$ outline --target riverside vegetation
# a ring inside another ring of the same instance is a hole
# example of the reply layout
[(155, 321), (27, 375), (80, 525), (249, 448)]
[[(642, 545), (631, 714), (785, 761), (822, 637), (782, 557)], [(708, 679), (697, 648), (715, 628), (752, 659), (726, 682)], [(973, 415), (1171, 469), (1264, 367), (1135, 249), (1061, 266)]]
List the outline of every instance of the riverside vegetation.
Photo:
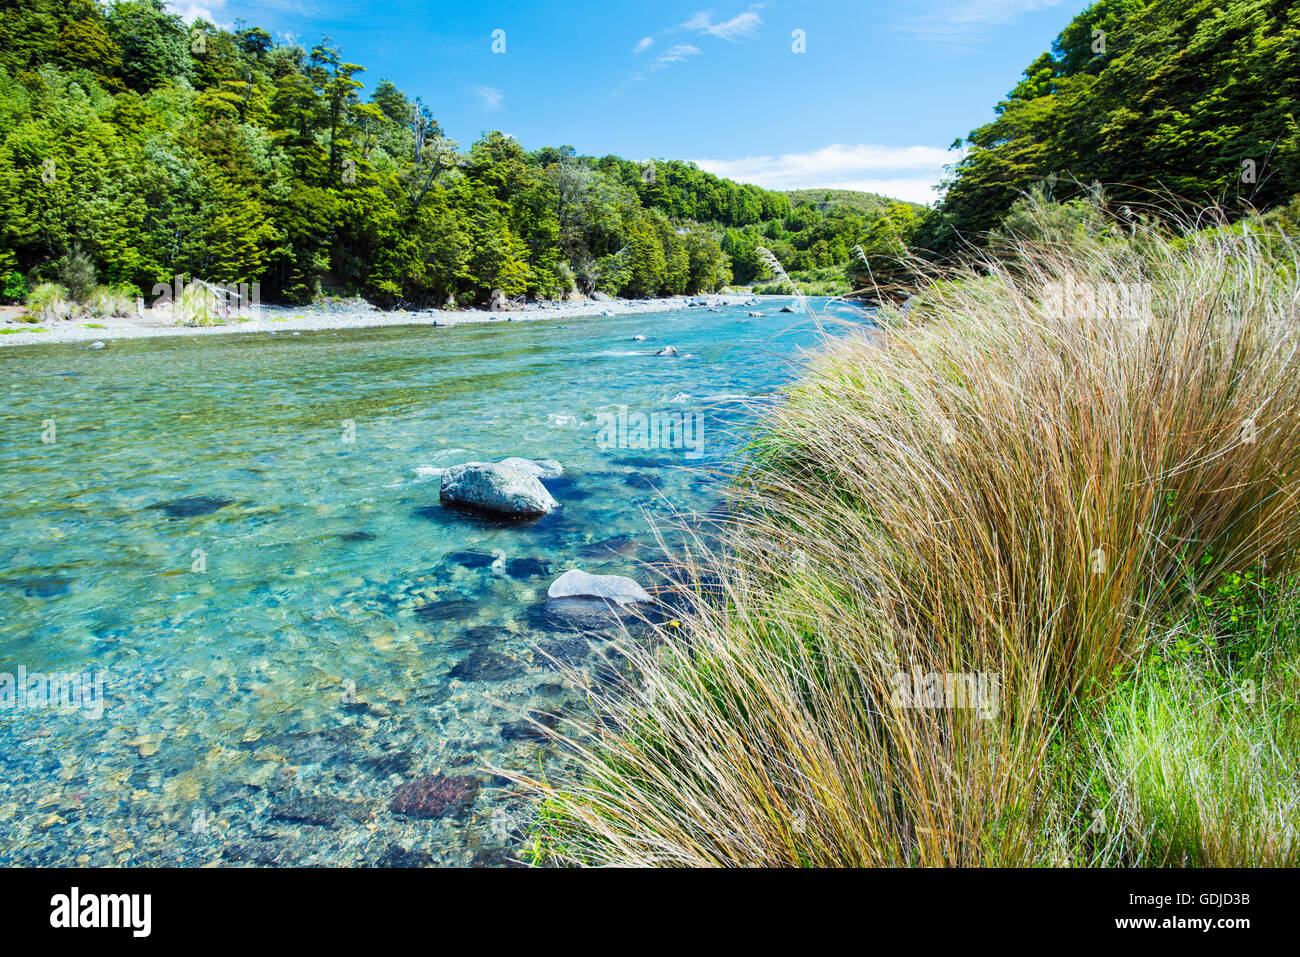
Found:
[[(543, 863), (713, 865), (1294, 865), (1300, 862), (1300, 655), (1295, 550), (1300, 538), (1296, 247), (1284, 233), (1259, 221), (1201, 232), (1119, 218), (1065, 243), (1052, 237), (1059, 208), (1022, 208), (1023, 224), (1041, 224), (963, 270), (924, 281), (908, 309), (883, 308), (878, 333), (848, 332), (829, 338), (785, 403), (768, 414), (729, 497), (730, 517), (717, 540), (699, 539), (668, 588), (679, 611), (652, 644), (627, 652), (639, 679), (615, 694), (593, 694), (598, 721), (573, 720), (561, 732), (581, 770), (564, 781), (524, 778), (540, 801), (532, 854)], [(997, 675), (1000, 707), (988, 710), (899, 697), (899, 675)], [(1060, 302), (1062, 290), (1146, 289), (1138, 308), (1108, 309), (1105, 294)]]

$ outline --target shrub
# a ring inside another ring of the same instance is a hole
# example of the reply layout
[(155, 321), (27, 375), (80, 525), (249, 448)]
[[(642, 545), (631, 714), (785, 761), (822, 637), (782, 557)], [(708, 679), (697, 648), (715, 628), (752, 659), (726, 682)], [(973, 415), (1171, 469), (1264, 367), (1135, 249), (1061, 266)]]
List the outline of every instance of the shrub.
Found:
[(95, 317), (120, 317), (131, 316), (135, 314), (136, 291), (131, 287), (123, 286), (101, 286), (93, 287), (84, 304), (86, 313)]
[(0, 297), (9, 302), (23, 301), (28, 293), (28, 285), (25, 275), (17, 270), (13, 270), (6, 277)]
[(76, 306), (71, 300), (69, 290), (58, 283), (41, 283), (27, 295), (26, 309), (21, 317), (22, 321), (33, 323), (72, 318)]
[(59, 283), (67, 289), (71, 298), (78, 302), (84, 302), (91, 293), (96, 284), (96, 271), (92, 260), (79, 246), (75, 246), (57, 262), (57, 274)]

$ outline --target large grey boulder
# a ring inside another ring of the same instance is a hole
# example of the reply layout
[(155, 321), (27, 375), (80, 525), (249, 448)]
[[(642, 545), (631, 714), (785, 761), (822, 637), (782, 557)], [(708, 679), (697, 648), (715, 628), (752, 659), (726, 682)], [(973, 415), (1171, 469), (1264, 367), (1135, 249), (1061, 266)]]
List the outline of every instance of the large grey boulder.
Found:
[(570, 569), (552, 583), (547, 594), (549, 599), (554, 600), (583, 598), (590, 599), (600, 599), (622, 605), (638, 602), (649, 602), (653, 599), (637, 582), (624, 576), (608, 575), (593, 575), (577, 569)]
[(545, 515), (559, 505), (534, 474), (498, 463), (474, 463), (450, 468), (442, 473), (440, 495), (442, 501), (509, 515), (526, 516)]
[(508, 310), (510, 306), (509, 302), (504, 293), (501, 289), (493, 289), (490, 294), (489, 310), (495, 312)]
[(513, 468), (531, 475), (539, 479), (553, 479), (563, 477), (563, 466), (556, 460), (531, 460), (519, 457), (509, 457), (501, 460), (498, 464), (509, 468)]

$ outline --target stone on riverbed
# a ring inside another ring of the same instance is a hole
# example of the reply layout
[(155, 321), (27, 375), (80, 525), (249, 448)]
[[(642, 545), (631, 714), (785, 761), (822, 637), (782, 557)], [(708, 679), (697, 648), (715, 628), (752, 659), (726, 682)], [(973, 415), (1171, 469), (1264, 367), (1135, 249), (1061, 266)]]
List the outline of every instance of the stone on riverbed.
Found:
[(552, 583), (548, 591), (548, 598), (552, 600), (579, 598), (596, 598), (622, 605), (637, 602), (648, 602), (653, 599), (637, 582), (624, 576), (608, 575), (593, 575), (578, 569), (570, 569)]
[(473, 801), (479, 787), (479, 780), (472, 776), (449, 777), (441, 775), (429, 775), (409, 782), (396, 789), (389, 808), (395, 813), (422, 818), (438, 818), (465, 808)]
[(501, 464), (476, 463), (449, 468), (441, 476), (440, 501), (510, 515), (529, 516), (546, 515), (559, 505), (534, 474)]

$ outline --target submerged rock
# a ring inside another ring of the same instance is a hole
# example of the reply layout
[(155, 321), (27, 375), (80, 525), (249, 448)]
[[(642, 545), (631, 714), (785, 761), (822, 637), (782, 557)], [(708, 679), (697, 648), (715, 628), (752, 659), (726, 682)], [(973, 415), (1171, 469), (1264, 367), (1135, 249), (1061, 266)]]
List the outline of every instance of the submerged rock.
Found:
[(493, 555), (469, 551), (459, 551), (451, 553), (447, 556), (448, 560), (462, 567), (469, 569), (477, 569), (490, 566), (494, 561)]
[(648, 336), (638, 334), (632, 337), (632, 341), (647, 341)]
[(511, 577), (517, 579), (534, 578), (549, 573), (551, 567), (549, 562), (543, 559), (533, 558), (516, 558), (507, 562), (505, 568), (507, 574)]
[(667, 356), (674, 357), (680, 355), (674, 346), (669, 345), (655, 354), (657, 356)]
[(500, 464), (470, 464), (447, 469), (442, 476), (440, 498), (443, 503), (452, 503), (509, 515), (534, 516), (549, 513), (559, 505), (535, 475)]
[(374, 866), (380, 868), (411, 868), (426, 867), (433, 863), (433, 858), (428, 852), (408, 849), (396, 844), (390, 844), (376, 862)]
[(552, 600), (590, 598), (605, 600), (621, 605), (639, 602), (649, 602), (653, 599), (637, 582), (624, 576), (610, 575), (593, 575), (578, 569), (570, 569), (552, 583), (547, 592), (548, 598)]
[(428, 775), (406, 783), (397, 788), (390, 803), (390, 808), (394, 813), (429, 819), (441, 817), (468, 807), (476, 795), (479, 788), (479, 780), (472, 776), (458, 776)]
[(447, 677), (470, 682), (497, 682), (517, 677), (525, 672), (525, 667), (519, 660), (489, 649), (480, 649), (472, 653), (465, 659), (452, 668)]
[(291, 791), (273, 809), (271, 815), (273, 819), (330, 827), (336, 826), (343, 820), (365, 823), (373, 818), (377, 810), (375, 802), (365, 799), (345, 798), (327, 794)]
[(464, 620), (469, 618), (473, 614), (477, 607), (476, 603), (467, 599), (445, 599), (427, 604), (414, 609), (415, 617), (425, 621), (441, 621)]
[(146, 508), (153, 510), (161, 510), (169, 517), (194, 517), (211, 513), (234, 504), (233, 500), (210, 496), (190, 496), (182, 498), (153, 504)]

